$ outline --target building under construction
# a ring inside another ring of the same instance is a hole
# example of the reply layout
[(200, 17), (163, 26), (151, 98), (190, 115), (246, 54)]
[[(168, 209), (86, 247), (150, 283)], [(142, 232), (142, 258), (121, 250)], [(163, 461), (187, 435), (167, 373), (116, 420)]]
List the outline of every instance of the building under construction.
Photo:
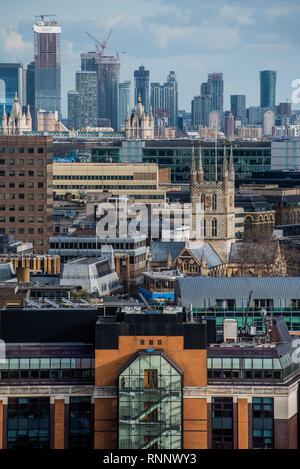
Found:
[(111, 31), (104, 42), (101, 43), (88, 33), (87, 33), (90, 38), (96, 42), (96, 52), (81, 53), (81, 71), (96, 71), (98, 75), (98, 111), (97, 115), (99, 122), (99, 126), (110, 126), (117, 130), (119, 129), (119, 119), (118, 115), (119, 105), (119, 75), (120, 67), (119, 56), (104, 56), (104, 49), (112, 31)]

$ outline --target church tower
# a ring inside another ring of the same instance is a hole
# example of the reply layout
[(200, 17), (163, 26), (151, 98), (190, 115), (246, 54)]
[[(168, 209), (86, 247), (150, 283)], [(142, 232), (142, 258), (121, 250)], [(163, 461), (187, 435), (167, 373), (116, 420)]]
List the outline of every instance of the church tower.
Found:
[(229, 166), (227, 161), (228, 155), (228, 149), (224, 145), (224, 150), (222, 174), (222, 181), (205, 181), (202, 163), (202, 157), (201, 146), (199, 146), (199, 156), (198, 171), (196, 172), (195, 154), (194, 147), (192, 149), (192, 155), (190, 181), (190, 197), (192, 208), (192, 231), (190, 235), (190, 245), (195, 247), (205, 243), (209, 243), (225, 263), (228, 259), (231, 245), (235, 240), (235, 209), (234, 205), (235, 189), (235, 174), (233, 162), (233, 152), (231, 146), (229, 157)]
[(141, 139), (141, 140), (154, 138), (154, 119), (151, 107), (149, 114), (146, 114), (144, 108), (141, 101), (141, 97), (139, 96), (137, 105), (136, 105), (134, 114), (130, 114), (128, 109), (125, 121), (125, 125), (126, 139)]

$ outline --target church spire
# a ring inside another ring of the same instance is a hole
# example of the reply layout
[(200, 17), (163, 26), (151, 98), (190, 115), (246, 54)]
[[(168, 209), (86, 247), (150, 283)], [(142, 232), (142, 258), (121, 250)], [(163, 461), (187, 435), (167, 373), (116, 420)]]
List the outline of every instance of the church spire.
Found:
[(200, 183), (204, 181), (204, 174), (202, 162), (202, 148), (200, 142), (199, 144), (199, 158), (198, 175), (198, 182)]
[(223, 179), (228, 178), (228, 171), (227, 158), (226, 145), (224, 145), (224, 149), (223, 164)]
[(230, 156), (229, 173), (229, 179), (232, 181), (236, 180), (235, 179), (235, 172), (233, 158), (233, 148), (231, 144), (230, 152)]

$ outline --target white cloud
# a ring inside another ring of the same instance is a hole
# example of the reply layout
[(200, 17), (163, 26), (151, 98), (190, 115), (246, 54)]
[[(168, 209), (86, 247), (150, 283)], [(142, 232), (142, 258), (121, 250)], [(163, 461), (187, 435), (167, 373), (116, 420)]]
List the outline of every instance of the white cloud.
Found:
[(16, 54), (21, 53), (25, 53), (29, 51), (32, 51), (32, 43), (30, 42), (25, 42), (22, 37), (17, 31), (13, 29), (7, 30), (3, 28), (1, 29), (0, 30), (0, 35), (2, 39), (3, 43), (4, 50), (8, 52), (12, 52)]
[(224, 5), (220, 10), (220, 14), (224, 17), (233, 21), (241, 25), (251, 25), (255, 24), (255, 20), (252, 16), (255, 11), (253, 8), (250, 8), (236, 7), (228, 5)]
[(154, 37), (154, 43), (165, 49), (170, 43), (172, 45), (184, 42), (186, 48), (193, 48), (197, 47), (203, 51), (220, 50), (230, 50), (238, 44), (240, 43), (239, 32), (237, 28), (217, 27), (217, 28), (205, 26), (205, 27), (200, 26), (200, 27), (191, 26), (185, 27), (175, 27), (164, 25), (160, 25), (153, 23), (149, 26), (150, 31)]
[(141, 16), (134, 16), (126, 14), (121, 13), (119, 14), (96, 22), (98, 26), (102, 27), (108, 30), (111, 29), (118, 27), (125, 28), (132, 28), (130, 27), (137, 28), (140, 32), (142, 29), (142, 23)]
[(296, 8), (297, 10), (299, 8), (294, 7), (285, 6), (287, 7), (278, 6), (274, 6), (271, 8), (269, 8), (265, 10), (265, 16), (271, 21), (273, 21), (284, 16), (286, 16), (293, 12), (297, 13), (296, 12)]

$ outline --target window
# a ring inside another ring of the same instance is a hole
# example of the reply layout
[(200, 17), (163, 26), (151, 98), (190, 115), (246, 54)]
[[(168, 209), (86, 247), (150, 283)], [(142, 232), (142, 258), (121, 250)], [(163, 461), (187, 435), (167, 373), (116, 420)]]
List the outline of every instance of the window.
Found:
[(212, 221), (212, 237), (217, 237), (217, 220), (215, 217)]
[(205, 207), (206, 199), (205, 194), (201, 194), (200, 200), (201, 206), (201, 210), (205, 211)]
[[(19, 149), (19, 153), (24, 153), (24, 147), (20, 147)], [(24, 161), (24, 160), (23, 159), (23, 161)]]
[(8, 449), (17, 448), (49, 449), (50, 437), (50, 398), (8, 398), (8, 410), (7, 425), (8, 429), (7, 434), (7, 445)]
[(204, 217), (201, 220), (201, 237), (205, 237), (206, 235), (206, 221)]
[(274, 421), (274, 403), (273, 398), (253, 398), (253, 412), (252, 416), (253, 438), (253, 449), (272, 449), (274, 446), (274, 431), (273, 427)]
[(144, 372), (144, 387), (154, 387), (154, 388), (158, 386), (158, 370), (156, 369), (145, 369)]
[(233, 449), (233, 399), (225, 397), (212, 397), (212, 449)]
[(214, 193), (212, 197), (212, 210), (216, 211), (217, 209), (217, 195)]
[(92, 448), (91, 415), (92, 415), (91, 408), (91, 397), (70, 397), (69, 410), (69, 449), (77, 448), (86, 449)]
[(18, 162), (19, 165), (24, 165), (24, 159), (19, 159)]

